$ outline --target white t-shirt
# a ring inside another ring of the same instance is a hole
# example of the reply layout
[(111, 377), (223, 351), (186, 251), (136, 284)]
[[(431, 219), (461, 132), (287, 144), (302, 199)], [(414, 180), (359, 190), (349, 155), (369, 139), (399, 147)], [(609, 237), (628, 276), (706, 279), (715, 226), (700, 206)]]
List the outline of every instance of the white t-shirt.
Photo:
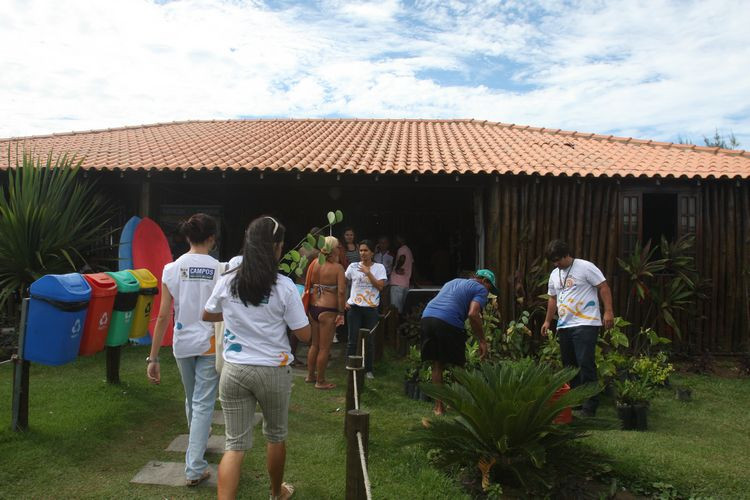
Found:
[(556, 268), (551, 271), (548, 286), (548, 292), (550, 296), (556, 297), (558, 313), (557, 328), (568, 328), (587, 325), (602, 326), (597, 286), (606, 280), (601, 271), (592, 263), (584, 259), (576, 258), (570, 267), (563, 269)]
[[(366, 307), (379, 307), (380, 293), (376, 287), (372, 284), (367, 276), (362, 272), (359, 269), (361, 263), (357, 262), (349, 265), (345, 272), (346, 279), (351, 280), (351, 289), (350, 296), (347, 301), (350, 304)], [(387, 280), (387, 275), (384, 265), (373, 262), (371, 266), (370, 271), (377, 280)]]
[(213, 323), (201, 321), (205, 303), (211, 294), (219, 276), (219, 262), (209, 255), (185, 253), (174, 262), (165, 265), (162, 276), (162, 281), (167, 287), (174, 300), (174, 315), (175, 323), (173, 341), (173, 350), (175, 358), (182, 358), (213, 353), (211, 339), (213, 339)]
[(294, 360), (287, 337), (287, 328), (294, 330), (304, 327), (309, 323), (296, 286), (289, 278), (279, 274), (269, 296), (257, 306), (249, 304), (245, 306), (239, 298), (231, 295), (231, 284), (238, 273), (230, 272), (220, 278), (205, 307), (206, 311), (213, 313), (222, 313), (225, 327), (223, 343), (223, 353), (225, 361), (241, 364), (261, 366), (286, 366)]

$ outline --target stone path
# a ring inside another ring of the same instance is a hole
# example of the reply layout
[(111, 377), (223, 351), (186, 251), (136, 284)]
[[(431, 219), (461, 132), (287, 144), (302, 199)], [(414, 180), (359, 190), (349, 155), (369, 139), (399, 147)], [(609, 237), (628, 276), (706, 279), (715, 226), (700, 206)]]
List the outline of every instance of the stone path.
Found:
[[(179, 457), (183, 460), (178, 462), (150, 461), (131, 479), (131, 483), (163, 485), (168, 486), (185, 487), (185, 470), (184, 455), (187, 449), (188, 441), (188, 434), (180, 434), (167, 446), (166, 451), (176, 453), (175, 458)], [(213, 454), (223, 454), (224, 450), (225, 438), (223, 430), (224, 418), (221, 410), (215, 410), (212, 419), (212, 425), (222, 426), (221, 432), (214, 434), (212, 428), (212, 434), (209, 438), (206, 452)], [(200, 486), (216, 488), (217, 484), (217, 464), (210, 463), (208, 467), (212, 476)], [(256, 413), (253, 424), (254, 426), (262, 422), (262, 413)]]

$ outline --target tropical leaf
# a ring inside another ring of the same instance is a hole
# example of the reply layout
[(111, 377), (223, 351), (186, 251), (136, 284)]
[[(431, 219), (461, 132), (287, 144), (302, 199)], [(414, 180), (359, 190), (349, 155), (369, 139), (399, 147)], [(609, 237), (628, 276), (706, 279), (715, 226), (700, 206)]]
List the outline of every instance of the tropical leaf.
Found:
[(565, 408), (579, 403), (599, 391), (595, 385), (579, 386), (556, 399), (556, 392), (576, 374), (576, 369), (566, 368), (557, 371), (544, 364), (526, 360), (495, 363), (484, 363), (474, 370), (454, 370), (455, 383), (443, 386), (425, 385), (419, 387), (427, 394), (442, 401), (453, 409), (454, 417), (436, 419), (413, 439), (436, 451), (442, 465), (477, 466), (494, 469), (499, 476), (513, 475), (522, 482), (545, 483), (543, 471), (550, 455), (561, 445), (584, 435), (585, 424), (558, 425), (554, 423), (555, 417)]
[(108, 233), (106, 228), (112, 212), (106, 200), (95, 191), (95, 182), (85, 182), (77, 178), (81, 162), (65, 155), (59, 156), (53, 160), (52, 153), (44, 159), (23, 151), (14, 168), (8, 170), (7, 189), (0, 187), (0, 258), (0, 302), (4, 303), (13, 293), (19, 292), (23, 293), (29, 284), (45, 274), (75, 272), (86, 264), (85, 254), (100, 243)]

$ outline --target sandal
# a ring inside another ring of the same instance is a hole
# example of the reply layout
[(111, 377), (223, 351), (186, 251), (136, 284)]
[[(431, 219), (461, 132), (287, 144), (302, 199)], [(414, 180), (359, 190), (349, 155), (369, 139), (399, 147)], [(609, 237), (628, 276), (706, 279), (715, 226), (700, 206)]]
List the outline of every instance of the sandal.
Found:
[(323, 390), (328, 390), (332, 389), (336, 387), (336, 384), (332, 383), (328, 383), (320, 385), (316, 383), (315, 386), (316, 389)]
[(205, 481), (205, 480), (209, 479), (211, 475), (210, 471), (206, 470), (204, 470), (204, 471), (199, 478), (195, 479), (187, 479), (186, 482), (186, 486), (189, 487), (195, 487), (199, 485)]
[(276, 496), (275, 497), (272, 493), (269, 498), (271, 500), (286, 500), (292, 497), (295, 490), (291, 484), (284, 482), (282, 482), (280, 495)]

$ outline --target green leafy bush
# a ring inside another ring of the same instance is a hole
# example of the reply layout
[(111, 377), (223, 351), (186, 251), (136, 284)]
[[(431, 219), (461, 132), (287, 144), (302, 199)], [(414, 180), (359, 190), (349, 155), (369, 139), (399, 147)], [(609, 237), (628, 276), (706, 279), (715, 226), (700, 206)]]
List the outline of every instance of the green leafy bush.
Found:
[(86, 263), (85, 252), (103, 241), (106, 235), (105, 228), (111, 216), (111, 211), (104, 198), (96, 193), (94, 182), (85, 182), (77, 178), (81, 162), (64, 155), (54, 159), (50, 153), (45, 160), (25, 151), (14, 168), (8, 170), (7, 189), (0, 187), (0, 283), (0, 305), (4, 304), (10, 296), (17, 293), (21, 296), (32, 282), (44, 275), (75, 272)]
[(564, 408), (578, 404), (598, 391), (597, 387), (590, 385), (577, 387), (553, 402), (553, 395), (575, 375), (577, 370), (569, 368), (557, 370), (529, 359), (523, 360), (481, 364), (478, 368), (466, 370), (458, 369), (453, 371), (454, 383), (441, 386), (425, 384), (419, 387), (431, 397), (444, 401), (456, 416), (431, 420), (428, 426), (414, 439), (426, 445), (437, 464), (448, 467), (453, 466), (478, 467), (482, 474), (485, 491), (494, 482), (518, 484), (530, 491), (540, 487), (551, 488), (554, 481), (545, 469), (551, 454), (555, 453), (560, 445), (583, 436), (583, 424), (556, 425), (552, 421)]
[(615, 381), (617, 397), (616, 398), (618, 403), (630, 405), (647, 403), (654, 397), (654, 390), (647, 380), (637, 379), (626, 379), (625, 381)]
[(670, 374), (674, 372), (674, 368), (672, 364), (668, 362), (667, 356), (665, 352), (660, 352), (653, 356), (643, 355), (633, 359), (630, 371), (637, 378), (643, 380), (650, 385), (654, 387), (660, 387), (665, 385)]

